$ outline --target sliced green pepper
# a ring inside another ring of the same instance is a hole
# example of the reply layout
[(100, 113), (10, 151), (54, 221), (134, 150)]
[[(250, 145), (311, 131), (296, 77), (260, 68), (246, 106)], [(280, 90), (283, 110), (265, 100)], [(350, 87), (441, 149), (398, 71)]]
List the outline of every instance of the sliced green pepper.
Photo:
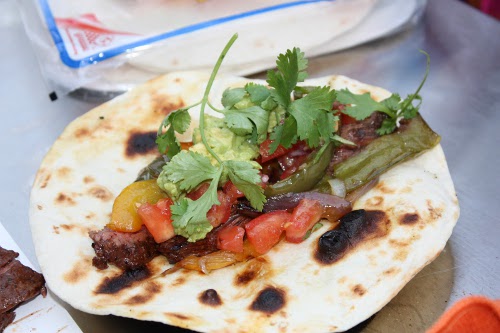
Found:
[(284, 179), (266, 187), (265, 194), (267, 197), (285, 193), (294, 192), (296, 193), (311, 190), (323, 177), (332, 157), (333, 151), (333, 144), (329, 143), (320, 156), (316, 158), (317, 155), (321, 150), (311, 154), (305, 164), (301, 169), (290, 176)]
[(158, 178), (158, 177), (161, 172), (163, 167), (169, 160), (167, 156), (165, 155), (160, 155), (151, 162), (150, 164), (140, 171), (138, 176), (135, 182), (145, 180), (154, 179)]
[(419, 115), (410, 121), (410, 123), (398, 131), (392, 134), (379, 137), (370, 143), (356, 155), (338, 164), (334, 170), (334, 177), (342, 180), (345, 182), (347, 193), (377, 177), (392, 167), (401, 162), (414, 157), (422, 152), (435, 146), (440, 142), (440, 136), (433, 131)]

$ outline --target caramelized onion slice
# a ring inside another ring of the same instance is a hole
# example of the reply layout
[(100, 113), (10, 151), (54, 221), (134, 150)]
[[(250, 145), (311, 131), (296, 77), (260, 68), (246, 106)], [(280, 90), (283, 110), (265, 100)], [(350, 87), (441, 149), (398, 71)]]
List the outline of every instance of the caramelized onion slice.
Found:
[(179, 262), (173, 267), (166, 271), (166, 274), (175, 272), (180, 268), (202, 272), (206, 274), (210, 273), (210, 271), (226, 267), (236, 263), (246, 261), (259, 255), (247, 241), (245, 241), (242, 254), (228, 251), (217, 251), (200, 257), (192, 255), (189, 256)]
[(316, 192), (302, 192), (300, 193), (288, 193), (275, 196), (268, 198), (264, 206), (263, 212), (265, 213), (277, 210), (290, 210), (296, 207), (300, 200), (305, 199), (317, 200), (321, 205), (323, 209), (322, 218), (325, 218), (332, 222), (336, 221), (341, 217), (352, 210), (351, 203), (344, 199), (337, 196)]

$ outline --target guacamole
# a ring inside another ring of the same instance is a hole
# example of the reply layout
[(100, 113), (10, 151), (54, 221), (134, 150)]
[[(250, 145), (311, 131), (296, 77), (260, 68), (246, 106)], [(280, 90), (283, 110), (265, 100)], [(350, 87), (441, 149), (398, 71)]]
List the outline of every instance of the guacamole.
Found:
[[(259, 153), (259, 149), (257, 145), (249, 143), (245, 137), (239, 136), (232, 132), (226, 125), (223, 119), (205, 115), (205, 137), (207, 138), (208, 144), (222, 160), (251, 161), (258, 157)], [(217, 161), (213, 157), (207, 150), (202, 141), (198, 127), (193, 132), (193, 145), (188, 149), (208, 157), (213, 165), (217, 165)], [(173, 183), (169, 181), (163, 171), (159, 175), (157, 182), (160, 188), (166, 192), (172, 199), (178, 199), (181, 193), (178, 187)], [(255, 162), (256, 169), (261, 167)]]

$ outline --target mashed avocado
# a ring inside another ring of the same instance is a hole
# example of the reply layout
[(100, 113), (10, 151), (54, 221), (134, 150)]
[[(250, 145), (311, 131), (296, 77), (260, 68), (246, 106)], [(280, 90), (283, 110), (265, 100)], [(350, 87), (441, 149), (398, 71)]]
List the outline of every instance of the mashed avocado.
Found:
[[(205, 115), (205, 137), (207, 138), (208, 144), (222, 160), (251, 161), (259, 156), (259, 149), (257, 145), (252, 144), (247, 141), (245, 137), (239, 136), (232, 132), (226, 125), (223, 119)], [(178, 187), (173, 183), (169, 181), (163, 171), (162, 171), (158, 178), (157, 182), (160, 188), (166, 192), (173, 200), (178, 199), (181, 193)], [(193, 132), (193, 146), (188, 149), (208, 157), (213, 165), (217, 165), (217, 161), (213, 157), (207, 150), (202, 141), (198, 127)], [(255, 162), (256, 169), (261, 167)]]

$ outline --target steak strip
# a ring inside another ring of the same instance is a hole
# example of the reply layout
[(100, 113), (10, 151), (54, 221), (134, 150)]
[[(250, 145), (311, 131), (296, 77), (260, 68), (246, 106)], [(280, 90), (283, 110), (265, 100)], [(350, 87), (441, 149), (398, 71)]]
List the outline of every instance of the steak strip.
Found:
[(227, 222), (215, 228), (208, 233), (204, 239), (194, 242), (188, 242), (186, 238), (181, 236), (176, 236), (158, 245), (158, 251), (168, 259), (169, 263), (174, 264), (191, 255), (200, 256), (206, 255), (213, 252), (218, 251), (217, 244), (217, 234), (222, 229), (229, 226), (242, 226), (251, 220), (249, 217), (235, 213), (230, 218)]
[(0, 246), (0, 333), (14, 320), (15, 316), (14, 309), (21, 304), (30, 300), (41, 294), (44, 296), (46, 295), (45, 282), (43, 276), (15, 259), (19, 254), (16, 252), (4, 249)]

